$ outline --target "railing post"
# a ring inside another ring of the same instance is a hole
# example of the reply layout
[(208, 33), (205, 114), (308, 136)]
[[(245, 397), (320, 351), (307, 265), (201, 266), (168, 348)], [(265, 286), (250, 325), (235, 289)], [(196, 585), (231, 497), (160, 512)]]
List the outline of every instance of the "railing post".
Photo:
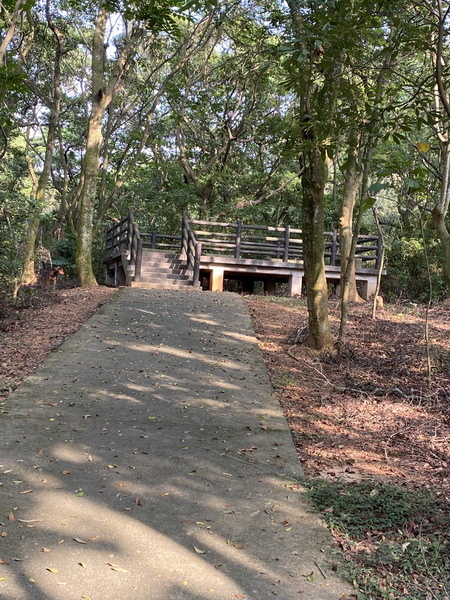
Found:
[(198, 286), (200, 281), (200, 262), (202, 251), (202, 243), (198, 241), (195, 245), (194, 270), (193, 268), (193, 286)]
[(376, 264), (375, 267), (378, 271), (381, 267), (382, 261), (383, 247), (382, 238), (379, 236), (377, 240), (376, 260)]
[(156, 248), (156, 246), (157, 232), (151, 232), (151, 248), (154, 249)]
[(135, 266), (135, 281), (141, 281), (142, 260), (143, 256), (143, 242), (141, 238), (138, 238), (137, 241), (136, 261)]
[(331, 252), (330, 263), (331, 267), (336, 265), (337, 245), (337, 230), (333, 230), (332, 234), (331, 243)]
[(241, 254), (242, 229), (242, 225), (243, 225), (242, 221), (238, 221), (237, 223), (236, 230), (236, 238), (235, 251), (235, 255), (234, 253), (235, 258), (240, 258)]
[(186, 223), (186, 217), (187, 216), (183, 215), (182, 220), (181, 238), (180, 259), (182, 260), (186, 260), (187, 258), (187, 251), (188, 239)]
[(284, 240), (284, 254), (283, 258), (284, 262), (288, 262), (289, 258), (289, 252), (290, 232), (290, 226), (286, 225), (285, 229)]

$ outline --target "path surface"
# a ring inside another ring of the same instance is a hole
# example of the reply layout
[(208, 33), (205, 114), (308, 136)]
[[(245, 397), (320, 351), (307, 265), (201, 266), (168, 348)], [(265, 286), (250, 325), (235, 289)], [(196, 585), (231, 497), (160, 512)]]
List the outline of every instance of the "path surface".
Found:
[(296, 483), (301, 471), (285, 420), (270, 387), (244, 302), (234, 294), (129, 289), (122, 291), (74, 334), (2, 405), (0, 471), (0, 598), (10, 600), (235, 600), (297, 599), (338, 600), (348, 589), (335, 578), (326, 561), (325, 547), (331, 542), (320, 521), (306, 512), (301, 489)]

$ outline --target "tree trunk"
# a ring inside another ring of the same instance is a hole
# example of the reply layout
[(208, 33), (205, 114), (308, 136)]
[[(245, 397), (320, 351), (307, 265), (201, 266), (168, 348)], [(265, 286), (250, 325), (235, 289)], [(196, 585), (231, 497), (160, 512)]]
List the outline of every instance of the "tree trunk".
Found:
[(97, 284), (92, 267), (92, 248), (94, 236), (94, 212), (99, 171), (99, 166), (103, 137), (102, 126), (104, 117), (123, 75), (128, 67), (130, 54), (133, 48), (133, 43), (143, 32), (138, 29), (133, 30), (123, 42), (123, 47), (107, 83), (105, 81), (105, 41), (107, 22), (109, 14), (100, 2), (96, 20), (92, 46), (92, 83), (91, 98), (92, 106), (89, 118), (86, 141), (85, 153), (82, 165), (79, 189), (76, 193), (77, 207), (76, 230), (77, 237), (76, 258), (77, 275), (81, 286), (92, 286)]
[[(341, 263), (341, 292), (344, 288), (343, 276), (346, 271), (351, 249), (353, 229), (353, 215), (357, 197), (360, 191), (363, 172), (361, 167), (358, 163), (358, 153), (360, 141), (360, 133), (353, 131), (349, 139), (349, 143), (345, 181), (341, 205), (341, 211), (339, 235), (340, 265)], [(358, 294), (355, 277), (355, 262), (353, 259), (352, 268), (348, 284), (348, 302), (362, 302), (362, 298)]]
[(49, 3), (47, 2), (46, 8), (47, 22), (53, 33), (56, 43), (55, 60), (54, 64), (51, 94), (48, 103), (50, 107), (50, 113), (46, 144), (44, 161), (41, 174), (37, 180), (34, 172), (34, 168), (30, 158), (29, 163), (29, 168), (31, 176), (35, 184), (35, 193), (36, 207), (35, 212), (31, 215), (27, 231), (27, 235), (22, 266), (21, 285), (36, 283), (37, 277), (35, 271), (35, 256), (36, 244), (45, 198), (45, 194), (50, 176), (57, 131), (59, 122), (61, 102), (61, 63), (64, 46), (64, 37), (54, 25), (51, 19)]
[(314, 146), (304, 154), (306, 161), (304, 173), (302, 179), (302, 207), (304, 263), (308, 311), (308, 342), (314, 348), (320, 350), (333, 344), (328, 315), (328, 288), (325, 274), (324, 251), (324, 190), (327, 179), (327, 168), (319, 149)]
[(92, 108), (89, 118), (86, 142), (85, 156), (83, 160), (81, 178), (82, 183), (79, 193), (78, 215), (76, 224), (77, 236), (76, 255), (75, 259), (79, 283), (82, 287), (98, 285), (92, 267), (93, 219), (97, 184), (98, 170), (102, 139), (102, 120), (109, 102), (104, 96), (106, 92), (103, 88), (104, 78), (104, 45), (108, 15), (105, 9), (100, 5), (97, 16), (92, 48)]
[(439, 209), (439, 207), (435, 207), (432, 212), (434, 225), (442, 247), (443, 255), (443, 265), (442, 269), (447, 288), (447, 297), (450, 297), (450, 233), (446, 225), (445, 218), (446, 214)]

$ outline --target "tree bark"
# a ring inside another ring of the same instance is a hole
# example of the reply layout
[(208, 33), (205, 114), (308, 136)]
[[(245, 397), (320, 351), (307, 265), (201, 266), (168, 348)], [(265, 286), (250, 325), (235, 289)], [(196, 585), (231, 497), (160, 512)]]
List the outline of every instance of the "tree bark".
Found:
[[(351, 251), (353, 230), (353, 215), (357, 197), (360, 192), (363, 172), (361, 165), (358, 165), (358, 158), (361, 136), (360, 132), (352, 131), (350, 135), (344, 189), (341, 204), (341, 212), (339, 234), (339, 242), (341, 273), (341, 293), (344, 289), (344, 281), (343, 281)], [(348, 302), (362, 302), (362, 298), (358, 295), (355, 276), (355, 262), (353, 259), (352, 268), (348, 284)]]
[(442, 144), (443, 162), (443, 172), (440, 197), (439, 201), (432, 210), (432, 214), (434, 226), (442, 247), (443, 257), (443, 264), (442, 269), (447, 288), (447, 296), (450, 297), (450, 233), (446, 223), (446, 219), (450, 202), (450, 149), (448, 144)]
[(302, 192), (303, 238), (304, 260), (308, 313), (308, 342), (314, 348), (319, 350), (332, 345), (332, 337), (329, 322), (327, 297), (328, 299), (328, 288), (325, 274), (324, 251), (324, 190), (327, 179), (327, 167), (318, 147), (313, 147), (309, 152), (305, 153), (306, 162), (302, 180)]
[(79, 189), (76, 194), (77, 206), (76, 230), (77, 238), (76, 255), (75, 259), (79, 284), (83, 287), (98, 285), (92, 267), (92, 250), (94, 235), (94, 214), (101, 150), (103, 138), (102, 127), (104, 116), (111, 102), (118, 85), (128, 65), (128, 61), (132, 46), (132, 39), (131, 35), (124, 42), (124, 46), (107, 84), (105, 84), (105, 41), (108, 13), (101, 2), (97, 14), (92, 46), (92, 83), (91, 98), (92, 106), (89, 117), (84, 158), (82, 165)]

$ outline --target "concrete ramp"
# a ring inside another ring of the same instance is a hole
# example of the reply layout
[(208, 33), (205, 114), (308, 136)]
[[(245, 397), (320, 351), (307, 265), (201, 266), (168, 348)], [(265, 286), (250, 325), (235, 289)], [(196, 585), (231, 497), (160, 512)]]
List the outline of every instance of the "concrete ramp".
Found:
[(299, 478), (302, 474), (286, 422), (272, 392), (244, 302), (234, 294), (127, 289), (120, 292), (63, 345), (2, 405), (1, 423), (0, 494), (0, 597), (6, 600), (231, 600), (297, 599), (337, 600), (350, 591), (329, 568), (326, 549), (331, 541), (325, 527), (306, 510)]

